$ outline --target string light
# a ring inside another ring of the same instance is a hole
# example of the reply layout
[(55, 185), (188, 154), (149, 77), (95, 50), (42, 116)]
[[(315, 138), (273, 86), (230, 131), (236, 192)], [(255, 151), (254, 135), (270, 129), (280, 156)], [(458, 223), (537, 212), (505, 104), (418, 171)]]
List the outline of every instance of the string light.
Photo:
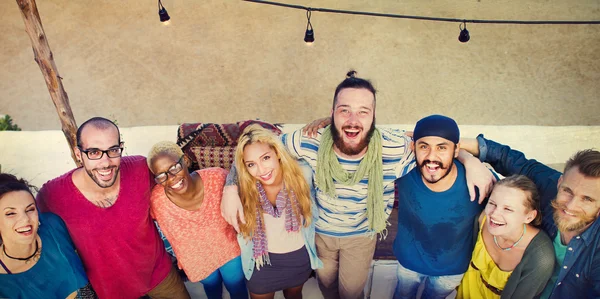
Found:
[[(469, 20), (452, 18), (446, 18), (419, 16), (378, 13), (370, 12), (356, 11), (340, 10), (324, 8), (311, 8), (300, 5), (281, 3), (272, 1), (254, 0), (243, 0), (249, 2), (278, 6), (289, 8), (307, 10), (307, 15), (309, 19), (305, 36), (305, 41), (310, 44), (314, 40), (314, 33), (310, 24), (310, 11), (316, 11), (330, 13), (360, 15), (381, 17), (407, 19), (431, 21), (444, 22), (450, 22), (459, 23), (459, 27), (461, 30), (459, 37), (459, 41), (464, 43), (470, 40), (469, 32), (466, 28), (466, 23), (504, 24), (531, 25), (581, 25), (600, 24), (600, 21), (545, 21), (547, 20), (539, 21), (507, 20), (489, 20), (473, 19)], [(312, 33), (312, 38), (308, 35)], [(312, 40), (312, 41), (308, 42), (307, 39)]]
[(308, 19), (304, 40), (309, 45), (313, 43), (315, 39), (314, 37), (314, 33), (312, 25), (310, 21), (311, 15), (311, 8), (308, 8), (307, 11), (307, 21)]
[(168, 24), (168, 22), (170, 19), (170, 17), (167, 11), (162, 4), (161, 0), (158, 0), (158, 7), (159, 11), (158, 11), (160, 19), (160, 21), (166, 24)]
[[(461, 23), (463, 24), (459, 24), (460, 33), (458, 39), (461, 43), (465, 43), (469, 41), (470, 39), (469, 31), (467, 30), (466, 26), (466, 22)], [(464, 25), (464, 29), (463, 27)]]

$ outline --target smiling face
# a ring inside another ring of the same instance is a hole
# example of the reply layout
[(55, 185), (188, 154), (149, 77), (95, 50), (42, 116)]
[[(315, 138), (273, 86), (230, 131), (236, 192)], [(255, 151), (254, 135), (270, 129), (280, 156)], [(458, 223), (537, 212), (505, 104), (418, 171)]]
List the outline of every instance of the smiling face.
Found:
[(338, 154), (347, 157), (362, 155), (366, 152), (371, 137), (375, 128), (374, 113), (374, 96), (372, 92), (366, 89), (346, 88), (340, 91), (337, 95), (335, 105), (332, 111), (332, 135), (334, 143), (334, 148)]
[(486, 215), (486, 223), (488, 230), (492, 235), (499, 236), (512, 236), (520, 234), (523, 230), (523, 224), (527, 224), (534, 220), (537, 212), (526, 207), (528, 194), (520, 189), (509, 187), (502, 185), (498, 185), (494, 187), (484, 211)]
[(561, 232), (582, 232), (593, 222), (600, 216), (600, 178), (587, 177), (580, 173), (578, 167), (573, 167), (566, 172), (559, 180), (557, 197), (552, 203), (554, 210), (554, 221)]
[(121, 157), (110, 158), (105, 152), (99, 160), (90, 160), (82, 150), (90, 151), (97, 150), (107, 150), (113, 148), (117, 148), (121, 145), (118, 131), (113, 125), (104, 129), (100, 129), (91, 125), (84, 127), (81, 133), (81, 150), (76, 147), (75, 152), (76, 156), (82, 163), (83, 167), (91, 180), (101, 188), (109, 188), (113, 186), (119, 177)]
[(417, 164), (422, 177), (425, 181), (431, 184), (437, 183), (448, 176), (452, 169), (454, 158), (458, 157), (459, 146), (448, 140), (437, 136), (427, 136), (418, 139), (413, 145)]
[(37, 232), (39, 225), (38, 213), (35, 204), (33, 196), (28, 191), (15, 191), (4, 194), (0, 200), (0, 210), (2, 213), (0, 221), (0, 235), (4, 243), (9, 244), (16, 244), (27, 245), (32, 244), (37, 236)]
[(185, 160), (173, 154), (167, 153), (162, 153), (153, 158), (150, 169), (155, 176), (166, 173), (167, 177), (167, 180), (161, 183), (167, 193), (176, 193), (180, 194), (184, 193), (192, 183), (192, 179), (185, 164)]
[(244, 164), (249, 174), (257, 180), (260, 181), (263, 186), (276, 186), (281, 184), (283, 180), (283, 176), (279, 159), (274, 149), (269, 146), (267, 143), (256, 142), (246, 145), (243, 156), (244, 158)]

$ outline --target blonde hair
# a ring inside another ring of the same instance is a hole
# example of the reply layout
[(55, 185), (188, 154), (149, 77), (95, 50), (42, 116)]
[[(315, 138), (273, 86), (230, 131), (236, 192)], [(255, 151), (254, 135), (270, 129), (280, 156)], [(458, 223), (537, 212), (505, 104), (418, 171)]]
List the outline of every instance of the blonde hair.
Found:
[(239, 138), (235, 156), (235, 163), (238, 174), (238, 184), (241, 201), (243, 207), (246, 224), (240, 225), (240, 230), (243, 236), (247, 238), (251, 236), (255, 232), (257, 224), (256, 219), (257, 210), (262, 218), (262, 209), (259, 203), (259, 196), (256, 184), (256, 180), (248, 171), (244, 162), (244, 150), (246, 146), (255, 143), (260, 143), (265, 144), (275, 151), (280, 164), (284, 182), (287, 190), (294, 193), (301, 211), (297, 211), (298, 207), (294, 202), (291, 203), (295, 213), (300, 223), (300, 214), (304, 219), (304, 225), (308, 226), (312, 220), (310, 191), (307, 182), (305, 181), (303, 173), (295, 159), (287, 152), (279, 138), (267, 129), (255, 124), (247, 127)]
[(177, 157), (183, 156), (184, 154), (180, 147), (176, 143), (169, 141), (162, 141), (157, 143), (152, 147), (147, 156), (147, 161), (148, 167), (152, 172), (152, 160), (158, 156), (164, 154), (171, 154)]

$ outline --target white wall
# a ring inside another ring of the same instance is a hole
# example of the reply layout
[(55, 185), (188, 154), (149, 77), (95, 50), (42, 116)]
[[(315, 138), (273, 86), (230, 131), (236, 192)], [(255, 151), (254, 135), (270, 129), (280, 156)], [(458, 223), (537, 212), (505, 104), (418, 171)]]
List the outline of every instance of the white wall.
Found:
[[(46, 181), (62, 174), (75, 167), (65, 138), (61, 130), (49, 131), (8, 131), (0, 132), (0, 164), (3, 172), (8, 172), (23, 177), (39, 188)], [(564, 163), (576, 150), (595, 147), (600, 147), (600, 126), (576, 126), (554, 127), (532, 126), (460, 126), (462, 137), (474, 137), (480, 133), (484, 133), (486, 137), (509, 145), (524, 152), (528, 156), (547, 164)], [(122, 139), (125, 143), (125, 155), (146, 155), (153, 144), (159, 141), (167, 140), (176, 141), (177, 133), (177, 126), (149, 126), (141, 127), (121, 128)], [(285, 125), (283, 131), (287, 132), (302, 127), (297, 124)], [(400, 129), (412, 130), (415, 125), (389, 125)]]

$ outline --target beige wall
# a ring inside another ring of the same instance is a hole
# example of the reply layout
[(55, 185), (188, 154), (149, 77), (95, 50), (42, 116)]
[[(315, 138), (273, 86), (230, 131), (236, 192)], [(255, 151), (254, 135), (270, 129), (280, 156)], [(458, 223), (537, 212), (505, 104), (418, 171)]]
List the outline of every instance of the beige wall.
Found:
[[(443, 113), (456, 118), (459, 124), (520, 125), (600, 125), (600, 25), (539, 26), (468, 24), (472, 40), (465, 45), (458, 42), (458, 24), (342, 15), (314, 12), (312, 19), (317, 41), (310, 47), (302, 41), (307, 20), (303, 11), (231, 0), (163, 0), (173, 20), (168, 27), (159, 22), (155, 1), (123, 0), (72, 1), (64, 0), (37, 0), (46, 33), (78, 123), (98, 114), (116, 120), (121, 126), (174, 125), (184, 122), (227, 122), (255, 118), (276, 122), (301, 123), (329, 114), (333, 90), (350, 68), (356, 68), (361, 76), (372, 79), (379, 91), (377, 113), (378, 123), (411, 123), (430, 113)], [(60, 125), (40, 71), (35, 62), (19, 10), (14, 0), (0, 1), (0, 114), (10, 114), (21, 128), (30, 130), (57, 129)], [(600, 1), (524, 0), (489, 1), (345, 0), (286, 1), (309, 6), (458, 18), (548, 20), (600, 20)]]

